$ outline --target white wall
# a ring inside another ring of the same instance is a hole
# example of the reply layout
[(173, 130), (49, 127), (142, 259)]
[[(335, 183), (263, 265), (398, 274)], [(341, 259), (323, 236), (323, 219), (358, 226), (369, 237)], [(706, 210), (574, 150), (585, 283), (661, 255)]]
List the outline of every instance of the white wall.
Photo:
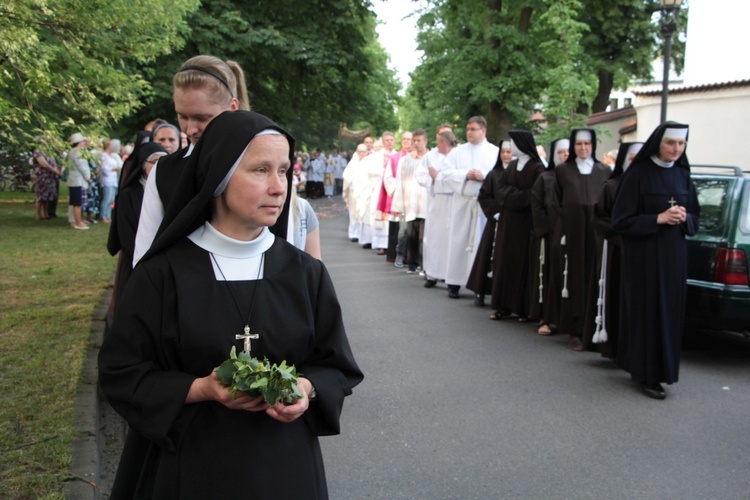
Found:
[[(691, 125), (687, 153), (691, 164), (714, 164), (739, 166), (750, 172), (750, 143), (748, 135), (747, 119), (750, 115), (750, 86), (715, 91), (687, 93), (669, 96), (666, 119)], [(644, 142), (659, 124), (660, 116), (661, 95), (649, 96), (639, 95), (636, 101), (636, 107), (638, 127), (636, 140)]]

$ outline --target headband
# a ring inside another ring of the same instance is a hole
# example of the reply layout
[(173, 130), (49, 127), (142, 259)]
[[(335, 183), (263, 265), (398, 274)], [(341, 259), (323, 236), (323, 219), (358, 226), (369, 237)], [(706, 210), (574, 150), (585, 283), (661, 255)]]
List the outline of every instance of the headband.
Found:
[(191, 70), (199, 71), (214, 77), (222, 83), (227, 89), (230, 93), (230, 95), (234, 95), (233, 94), (229, 86), (227, 80), (223, 76), (216, 72), (204, 67), (198, 66), (187, 66), (180, 69), (178, 73), (186, 71)]

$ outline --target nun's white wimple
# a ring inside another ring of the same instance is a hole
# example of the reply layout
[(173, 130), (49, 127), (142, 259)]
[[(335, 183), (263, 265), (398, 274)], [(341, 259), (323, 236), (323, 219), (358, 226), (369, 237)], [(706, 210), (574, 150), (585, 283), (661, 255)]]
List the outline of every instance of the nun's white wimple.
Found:
[[(247, 150), (249, 146), (249, 141), (247, 146), (246, 146), (220, 184), (218, 185), (213, 194), (214, 198), (220, 196), (224, 191), (229, 182), (229, 181), (239, 165)], [(255, 137), (266, 135), (282, 135), (279, 131), (272, 129), (265, 129), (254, 136)]]

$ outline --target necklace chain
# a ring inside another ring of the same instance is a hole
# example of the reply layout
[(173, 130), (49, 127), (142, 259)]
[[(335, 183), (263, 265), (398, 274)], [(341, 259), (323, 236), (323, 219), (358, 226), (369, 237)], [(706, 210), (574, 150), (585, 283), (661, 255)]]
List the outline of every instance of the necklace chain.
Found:
[[(247, 318), (244, 322), (246, 327), (248, 327), (254, 306), (258, 288), (260, 287), (260, 276), (263, 269), (265, 252), (261, 254), (261, 259), (259, 264), (258, 273), (256, 280), (256, 285), (253, 291), (250, 307)], [(209, 253), (226, 284), (232, 298), (236, 306), (241, 319), (243, 316), (241, 307), (237, 298), (232, 290), (230, 285), (213, 252), (209, 252)]]

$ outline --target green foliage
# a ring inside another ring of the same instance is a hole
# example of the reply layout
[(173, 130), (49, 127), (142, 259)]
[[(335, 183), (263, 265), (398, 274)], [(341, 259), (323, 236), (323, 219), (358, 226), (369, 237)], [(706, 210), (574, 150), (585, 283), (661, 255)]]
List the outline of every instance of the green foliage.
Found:
[(199, 0), (111, 0), (107, 2), (95, 2), (79, 0), (7, 0), (0, 9), (0, 133), (9, 143), (26, 144), (30, 150), (35, 136), (45, 136), (59, 152), (63, 147), (60, 140), (76, 130), (85, 130), (93, 136), (103, 135), (107, 128), (142, 105), (143, 99), (150, 91), (150, 84), (135, 65), (144, 64), (182, 44), (187, 27), (183, 17), (198, 7)]
[(271, 364), (267, 358), (260, 360), (245, 352), (241, 352), (238, 356), (234, 345), (230, 353), (230, 357), (214, 370), (222, 383), (230, 388), (230, 392), (243, 392), (254, 398), (263, 396), (264, 400), (269, 406), (274, 406), (279, 399), (285, 404), (290, 404), (302, 397), (297, 386), (297, 374), (295, 366), (288, 366), (284, 360), (279, 364)]
[(237, 61), (245, 70), (252, 109), (270, 117), (289, 129), (298, 141), (298, 146), (327, 147), (334, 145), (340, 124), (369, 123), (377, 130), (397, 128), (394, 109), (398, 99), (398, 84), (394, 79), (395, 73), (387, 68), (387, 56), (377, 40), (374, 15), (368, 8), (369, 2), (345, 0), (321, 0), (313, 2), (299, 2), (295, 0), (250, 3), (239, 0), (208, 1), (188, 19), (193, 33), (183, 49), (161, 57), (147, 65), (147, 70), (158, 83), (155, 94), (141, 114), (126, 123), (131, 132), (156, 116), (174, 121), (171, 83), (172, 75), (186, 59), (198, 54), (208, 54)]
[(613, 87), (623, 88), (632, 80), (650, 75), (652, 60), (660, 43), (657, 37), (658, 27), (652, 17), (659, 4), (658, 0), (524, 0), (514, 2), (498, 0), (431, 0), (420, 13), (418, 43), (424, 54), (423, 62), (414, 72), (400, 114), (407, 127), (430, 126), (445, 121), (462, 125), (469, 116), (480, 113), (488, 118), (488, 138), (498, 140), (511, 128), (533, 128), (530, 118), (537, 108), (552, 120), (547, 135), (558, 137), (570, 128), (583, 123), (590, 111), (601, 111), (608, 103), (608, 96)]
[[(549, 59), (545, 62), (548, 69), (546, 73), (547, 83), (541, 101), (543, 112), (547, 120), (547, 128), (538, 139), (542, 143), (566, 135), (570, 128), (584, 125), (587, 115), (577, 111), (581, 102), (589, 102), (594, 95), (596, 81), (593, 75), (581, 41), (591, 29), (588, 25), (577, 20), (585, 8), (580, 0), (566, 0), (562, 1), (546, 0), (547, 8), (539, 17), (539, 25), (549, 37), (539, 45), (540, 52), (544, 53)], [(554, 27), (550, 32), (549, 27)]]

